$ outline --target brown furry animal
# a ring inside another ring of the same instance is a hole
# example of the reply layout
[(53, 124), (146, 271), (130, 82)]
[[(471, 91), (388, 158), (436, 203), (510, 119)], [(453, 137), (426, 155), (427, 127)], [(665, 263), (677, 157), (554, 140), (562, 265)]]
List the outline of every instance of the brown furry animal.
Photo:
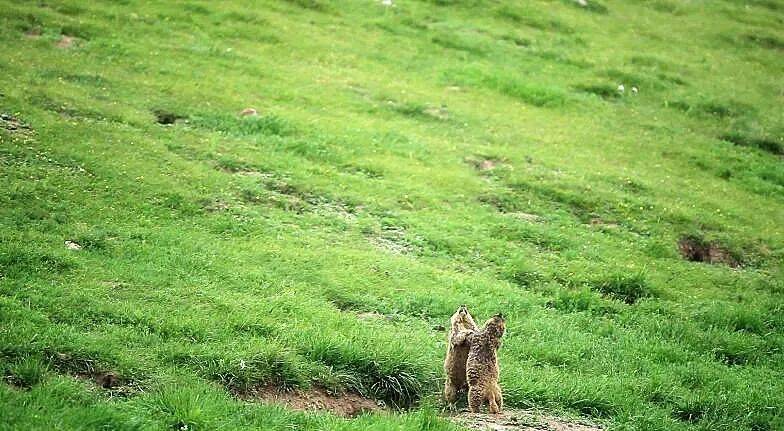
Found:
[(470, 347), (467, 342), (467, 337), (477, 330), (477, 326), (464, 304), (453, 314), (450, 320), (451, 326), (448, 339), (448, 346), (444, 366), (446, 377), (444, 389), (444, 396), (447, 402), (451, 404), (457, 400), (458, 395), (466, 386), (466, 363)]
[(497, 350), (500, 346), (501, 338), (505, 331), (505, 322), (502, 315), (498, 314), (487, 321), (483, 329), (468, 336), (468, 342), (470, 346), (466, 367), (466, 378), (468, 386), (468, 396), (469, 410), (474, 413), (478, 412), (482, 405), (487, 401), (489, 413), (493, 414), (500, 413), (503, 407), (503, 401), (501, 389), (498, 383), (500, 369), (497, 356)]

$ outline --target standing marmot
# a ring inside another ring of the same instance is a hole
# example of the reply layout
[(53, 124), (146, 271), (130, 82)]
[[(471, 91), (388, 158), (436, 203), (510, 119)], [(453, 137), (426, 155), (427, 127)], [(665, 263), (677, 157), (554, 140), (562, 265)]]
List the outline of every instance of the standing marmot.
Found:
[(497, 356), (497, 350), (500, 346), (501, 339), (505, 330), (505, 321), (500, 313), (487, 321), (483, 329), (468, 336), (468, 343), (470, 347), (466, 367), (466, 377), (468, 385), (468, 395), (469, 411), (477, 413), (486, 400), (491, 414), (500, 413), (503, 407), (503, 401), (500, 387), (498, 383), (499, 373), (499, 368)]
[(470, 347), (467, 342), (467, 337), (476, 331), (477, 327), (472, 317), (464, 304), (453, 314), (450, 320), (451, 324), (448, 341), (448, 347), (446, 357), (444, 363), (444, 370), (446, 375), (446, 379), (444, 389), (444, 396), (447, 402), (451, 404), (455, 402), (460, 391), (465, 389), (466, 385), (466, 363)]

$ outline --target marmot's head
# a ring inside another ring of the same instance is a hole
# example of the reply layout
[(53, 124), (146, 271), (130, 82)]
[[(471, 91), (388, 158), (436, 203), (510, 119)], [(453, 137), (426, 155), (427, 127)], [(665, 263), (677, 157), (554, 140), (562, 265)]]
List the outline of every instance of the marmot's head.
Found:
[(453, 325), (457, 323), (468, 323), (471, 319), (470, 315), (465, 305), (461, 305), (455, 313), (451, 316), (451, 322)]
[(500, 339), (503, 335), (505, 331), (505, 321), (502, 315), (500, 313), (490, 318), (485, 324), (484, 330), (489, 334), (495, 338)]

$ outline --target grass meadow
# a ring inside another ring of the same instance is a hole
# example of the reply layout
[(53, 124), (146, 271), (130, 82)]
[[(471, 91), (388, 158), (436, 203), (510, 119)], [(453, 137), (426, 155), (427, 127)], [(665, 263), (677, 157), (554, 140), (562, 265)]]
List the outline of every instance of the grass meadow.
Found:
[[(448, 317), (464, 303), (480, 321), (503, 311), (509, 328), (500, 352), (501, 382), (508, 408), (530, 408), (588, 418), (612, 430), (783, 430), (784, 421), (784, 2), (777, 0), (587, 0), (587, 7), (570, 0), (395, 0), (391, 7), (373, 0), (198, 1), (0, 1), (0, 430), (103, 429), (130, 430), (458, 430), (443, 417), (439, 396)], [(267, 387), (355, 392), (384, 403), (390, 411), (345, 419), (326, 413), (305, 413), (252, 401), (238, 394)], [(239, 116), (244, 108), (255, 108), (259, 115)]]

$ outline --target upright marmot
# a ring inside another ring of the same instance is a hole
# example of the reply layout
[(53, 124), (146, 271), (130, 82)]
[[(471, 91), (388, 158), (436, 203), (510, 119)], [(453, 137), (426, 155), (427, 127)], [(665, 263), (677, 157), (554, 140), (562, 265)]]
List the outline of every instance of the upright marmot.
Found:
[(450, 320), (451, 324), (448, 340), (448, 346), (444, 366), (446, 377), (444, 389), (444, 396), (447, 402), (451, 404), (455, 402), (460, 391), (464, 390), (466, 386), (466, 363), (470, 347), (467, 342), (467, 337), (476, 331), (477, 327), (472, 317), (464, 304), (453, 314)]
[(499, 375), (499, 368), (497, 354), (497, 350), (500, 346), (501, 339), (505, 330), (505, 321), (500, 313), (487, 321), (483, 329), (468, 336), (468, 343), (470, 347), (466, 367), (466, 376), (468, 387), (468, 402), (470, 411), (476, 413), (486, 400), (491, 414), (500, 413), (503, 407), (503, 401), (500, 387), (498, 383)]

